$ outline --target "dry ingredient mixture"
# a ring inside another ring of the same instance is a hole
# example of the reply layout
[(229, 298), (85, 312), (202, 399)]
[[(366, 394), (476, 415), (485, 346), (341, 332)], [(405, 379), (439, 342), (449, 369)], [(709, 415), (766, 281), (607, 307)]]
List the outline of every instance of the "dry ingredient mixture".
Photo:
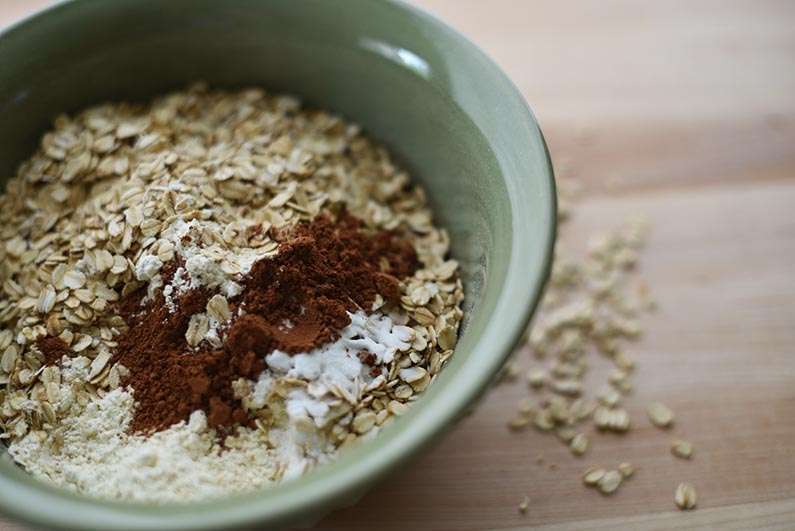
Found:
[(463, 292), (455, 260), (448, 260), (448, 235), (434, 226), (422, 190), (410, 184), (407, 174), (394, 166), (386, 152), (361, 134), (358, 128), (324, 112), (304, 110), (296, 99), (253, 89), (231, 93), (212, 91), (200, 84), (145, 105), (109, 104), (92, 108), (74, 117), (61, 116), (0, 199), (0, 433), (13, 459), (35, 476), (86, 494), (114, 499), (156, 502), (194, 500), (254, 489), (305, 473), (314, 466), (334, 458), (339, 448), (375, 434), (430, 384), (453, 352), (462, 315)]
[[(509, 430), (520, 431), (530, 426), (541, 432), (552, 434), (576, 457), (586, 456), (591, 445), (590, 431), (624, 434), (631, 431), (633, 420), (622, 404), (629, 399), (633, 389), (632, 376), (636, 369), (636, 362), (627, 351), (627, 346), (642, 336), (641, 317), (656, 308), (645, 283), (636, 279), (640, 251), (644, 247), (648, 228), (645, 222), (635, 219), (616, 231), (591, 237), (586, 257), (578, 259), (566, 247), (565, 232), (557, 242), (553, 268), (544, 298), (526, 337), (526, 342), (534, 358), (524, 377), (532, 395), (519, 403), (516, 414), (508, 422)], [(636, 472), (632, 463), (624, 462), (610, 469), (597, 465), (586, 468), (581, 481), (605, 495), (612, 495)], [(558, 183), (559, 201), (559, 221), (563, 226), (571, 215), (579, 193), (576, 181), (564, 180)], [(674, 425), (674, 412), (663, 403), (654, 401), (647, 406), (648, 421), (662, 430), (670, 430)], [(602, 385), (596, 389), (585, 385), (585, 376), (596, 354), (608, 360), (612, 368)], [(696, 504), (696, 490), (691, 484), (682, 484), (676, 489), (675, 502), (680, 509), (693, 509)], [(690, 459), (693, 453), (692, 443), (674, 438), (671, 443), (671, 454), (682, 459)], [(518, 380), (520, 370), (517, 362), (508, 362), (501, 375), (501, 381)], [(527, 512), (529, 503), (526, 496), (517, 507), (520, 513)], [(543, 464), (543, 456), (538, 456), (537, 463)]]

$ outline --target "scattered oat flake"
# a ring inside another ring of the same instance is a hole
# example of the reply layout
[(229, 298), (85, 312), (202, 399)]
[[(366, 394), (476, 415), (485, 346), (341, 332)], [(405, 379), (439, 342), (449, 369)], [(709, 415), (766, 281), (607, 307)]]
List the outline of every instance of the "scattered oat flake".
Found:
[(509, 361), (504, 365), (500, 371), (497, 376), (497, 384), (504, 383), (515, 381), (519, 373), (519, 369), (517, 364), (513, 361)]
[(521, 514), (525, 514), (527, 512), (529, 505), (530, 500), (528, 496), (525, 496), (518, 506), (518, 510)]
[(680, 510), (690, 510), (696, 507), (697, 501), (697, 494), (693, 485), (689, 483), (680, 483), (675, 490), (674, 499), (675, 503)]
[[(643, 333), (641, 316), (654, 309), (647, 285), (633, 280), (638, 274), (641, 249), (646, 241), (649, 224), (641, 220), (630, 220), (619, 229), (594, 236), (589, 240), (588, 253), (583, 260), (569, 255), (563, 245), (565, 238), (559, 238), (555, 251), (555, 259), (546, 291), (532, 326), (524, 336), (530, 351), (536, 360), (526, 374), (527, 385), (538, 393), (537, 407), (520, 401), (519, 411), (513, 422), (522, 427), (526, 425), (523, 418), (530, 418), (539, 431), (553, 433), (577, 457), (588, 451), (590, 442), (581, 425), (590, 420), (598, 430), (623, 434), (630, 431), (632, 423), (629, 411), (622, 406), (629, 401), (634, 388), (632, 378), (636, 361), (626, 352), (628, 343), (639, 340)], [(623, 461), (615, 471), (593, 466), (583, 474), (585, 485), (597, 487), (604, 494), (613, 494), (635, 471), (634, 465)], [(586, 379), (592, 352), (605, 356), (613, 365), (600, 390), (593, 394)], [(560, 224), (564, 227), (572, 212), (572, 203), (578, 197), (570, 181), (562, 180), (558, 190)], [(670, 427), (674, 420), (674, 413), (660, 402), (653, 402), (647, 410), (651, 423), (662, 428)], [(692, 445), (683, 441), (674, 441), (671, 452), (685, 459), (692, 454)]]
[(674, 415), (671, 409), (670, 409), (665, 405), (660, 402), (653, 402), (647, 406), (647, 413), (650, 421), (656, 426), (662, 428), (667, 428), (671, 426), (674, 419)]
[(534, 401), (529, 398), (522, 398), (519, 402), (517, 407), (518, 411), (521, 415), (530, 416), (534, 416), (537, 410)]
[(687, 441), (679, 439), (674, 439), (672, 443), (671, 450), (674, 456), (684, 459), (691, 459), (693, 452), (693, 447), (691, 443)]
[(527, 427), (530, 423), (530, 419), (524, 416), (518, 416), (513, 418), (508, 422), (508, 426), (511, 430), (518, 431), (523, 429)]
[(545, 370), (540, 368), (533, 368), (528, 371), (527, 375), (527, 379), (528, 383), (532, 388), (537, 389), (542, 388), (547, 379), (547, 375)]
[(609, 470), (600, 478), (597, 484), (598, 489), (604, 494), (609, 495), (615, 492), (621, 484), (624, 476), (617, 470)]
[(598, 467), (591, 467), (584, 472), (583, 478), (583, 482), (588, 486), (596, 486), (599, 482), (605, 475), (607, 472), (604, 468)]
[(542, 431), (550, 431), (554, 428), (555, 424), (551, 414), (547, 408), (538, 412), (535, 417), (534, 422), (536, 428)]
[(635, 469), (633, 465), (628, 462), (623, 462), (618, 465), (618, 469), (624, 478), (630, 478), (634, 473)]
[(579, 433), (572, 438), (570, 442), (570, 446), (571, 452), (575, 455), (580, 456), (584, 454), (587, 450), (589, 446), (589, 439), (585, 434)]
[(562, 442), (569, 443), (574, 439), (577, 434), (576, 430), (571, 427), (567, 426), (559, 426), (556, 430), (556, 435)]

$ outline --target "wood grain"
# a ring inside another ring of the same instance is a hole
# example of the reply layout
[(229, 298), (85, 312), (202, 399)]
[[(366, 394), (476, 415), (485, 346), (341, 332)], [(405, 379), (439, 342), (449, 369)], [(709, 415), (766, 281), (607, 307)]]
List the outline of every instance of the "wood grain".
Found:
[[(795, 287), (792, 277), (795, 257), (795, 45), (795, 3), (788, 1), (671, 0), (666, 2), (623, 0), (582, 0), (574, 2), (499, 0), (418, 0), (413, 2), (441, 17), (486, 50), (516, 82), (540, 118), (560, 174), (575, 174), (586, 184), (586, 193), (564, 238), (577, 249), (595, 229), (615, 227), (631, 214), (644, 213), (654, 226), (641, 268), (660, 304), (660, 312), (646, 320), (646, 336), (633, 352), (640, 363), (636, 391), (627, 405), (638, 425), (627, 437), (596, 435), (591, 453), (577, 460), (553, 438), (533, 432), (510, 434), (504, 427), (517, 400), (529, 393), (523, 384), (496, 387), (439, 445), (368, 494), (359, 504), (326, 517), (318, 529), (520, 529), (538, 525), (540, 529), (792, 529), (795, 524)], [(637, 465), (638, 472), (615, 496), (606, 499), (580, 485), (579, 475), (590, 463), (616, 464), (626, 459)], [(649, 400), (663, 400), (678, 413), (671, 434), (654, 429), (643, 420), (643, 408)], [(674, 509), (673, 491), (679, 481), (691, 481), (699, 491), (699, 509), (685, 514)], [(697, 447), (693, 462), (676, 461), (667, 450), (672, 436), (686, 437)], [(0, 25), (42, 2), (5, 0), (0, 5)], [(515, 507), (525, 494), (532, 500), (527, 515), (519, 515)], [(538, 454), (544, 455), (544, 465), (534, 463)]]

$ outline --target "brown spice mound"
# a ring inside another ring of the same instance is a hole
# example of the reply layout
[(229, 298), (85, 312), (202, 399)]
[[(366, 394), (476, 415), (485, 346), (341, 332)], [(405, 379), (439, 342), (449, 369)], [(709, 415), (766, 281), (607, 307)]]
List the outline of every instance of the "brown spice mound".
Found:
[(35, 343), (36, 347), (41, 351), (45, 358), (45, 365), (59, 365), (63, 355), (70, 356), (71, 354), (70, 346), (58, 337), (50, 336), (38, 338)]
[(276, 349), (291, 353), (304, 352), (336, 339), (340, 330), (349, 324), (348, 311), (362, 310), (369, 312), (377, 293), (396, 303), (400, 295), (398, 279), (414, 273), (417, 267), (416, 254), (409, 243), (401, 240), (395, 233), (384, 231), (369, 235), (362, 230), (360, 221), (344, 212), (336, 221), (323, 215), (310, 224), (298, 226), (279, 247), (279, 254), (271, 259), (257, 261), (244, 282), (244, 291), (236, 302), (244, 308), (246, 315), (236, 320), (229, 330), (226, 346), (236, 351), (252, 350), (262, 356)]
[[(131, 372), (124, 384), (133, 386), (137, 407), (130, 429), (134, 432), (159, 431), (187, 418), (196, 409), (205, 410), (211, 427), (227, 428), (248, 422), (249, 417), (233, 394), (231, 383), (239, 377), (255, 379), (264, 368), (263, 356), (276, 349), (292, 353), (307, 351), (334, 340), (349, 321), (346, 311), (370, 310), (377, 294), (394, 301), (400, 296), (398, 278), (412, 274), (419, 264), (412, 246), (392, 232), (366, 232), (357, 219), (343, 212), (337, 219), (322, 215), (310, 223), (300, 225), (280, 237), (279, 255), (256, 262), (248, 275), (242, 279), (243, 293), (230, 303), (233, 316), (240, 307), (245, 313), (232, 321), (223, 349), (202, 348), (193, 352), (187, 345), (185, 335), (191, 316), (204, 311), (212, 292), (202, 289), (188, 291), (179, 298), (177, 310), (170, 314), (161, 295), (142, 308), (143, 288), (121, 300), (116, 308), (129, 325), (129, 330), (119, 336), (115, 359)], [(178, 265), (172, 262), (162, 272), (164, 283), (168, 283)]]

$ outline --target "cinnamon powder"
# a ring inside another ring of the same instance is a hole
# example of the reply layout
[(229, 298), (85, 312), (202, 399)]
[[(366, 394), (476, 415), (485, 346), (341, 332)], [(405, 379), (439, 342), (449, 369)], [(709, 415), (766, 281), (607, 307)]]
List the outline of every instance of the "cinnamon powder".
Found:
[[(226, 340), (221, 350), (204, 347), (194, 351), (186, 344), (185, 335), (191, 316), (204, 311), (212, 292), (201, 288), (188, 291), (178, 298), (176, 311), (170, 314), (161, 293), (145, 306), (140, 306), (146, 289), (132, 293), (119, 302), (117, 309), (130, 327), (119, 337), (115, 360), (131, 371), (124, 384), (133, 386), (138, 405), (130, 429), (135, 432), (159, 431), (187, 418), (198, 408), (207, 412), (208, 424), (215, 428), (225, 428), (249, 422), (249, 417), (233, 394), (231, 383), (238, 378), (256, 379), (264, 369), (264, 356), (277, 349), (290, 353), (305, 352), (338, 338), (340, 330), (350, 323), (347, 311), (370, 311), (377, 294), (396, 303), (400, 295), (398, 280), (414, 273), (419, 264), (413, 247), (392, 231), (367, 232), (356, 218), (343, 212), (335, 219), (325, 215), (275, 237), (281, 242), (277, 256), (259, 260), (241, 281), (244, 288), (241, 294), (228, 302), (234, 318), (226, 333)], [(173, 262), (162, 269), (164, 282), (168, 282), (179, 264)]]
[(54, 336), (45, 336), (37, 339), (35, 343), (40, 352), (45, 356), (45, 365), (57, 365), (64, 355), (69, 356), (71, 355), (71, 350), (68, 344), (58, 337)]
[(356, 218), (344, 213), (335, 222), (324, 215), (308, 225), (299, 225), (279, 247), (279, 253), (271, 259), (257, 261), (243, 283), (244, 291), (235, 303), (241, 305), (246, 314), (233, 324), (228, 333), (227, 345), (235, 351), (253, 351), (262, 356), (276, 349), (291, 353), (305, 352), (336, 339), (338, 331), (349, 324), (348, 311), (363, 310), (369, 312), (377, 294), (396, 303), (400, 295), (398, 279), (414, 273), (417, 266), (416, 255), (410, 244), (399, 239), (395, 233), (385, 231), (367, 235)]

